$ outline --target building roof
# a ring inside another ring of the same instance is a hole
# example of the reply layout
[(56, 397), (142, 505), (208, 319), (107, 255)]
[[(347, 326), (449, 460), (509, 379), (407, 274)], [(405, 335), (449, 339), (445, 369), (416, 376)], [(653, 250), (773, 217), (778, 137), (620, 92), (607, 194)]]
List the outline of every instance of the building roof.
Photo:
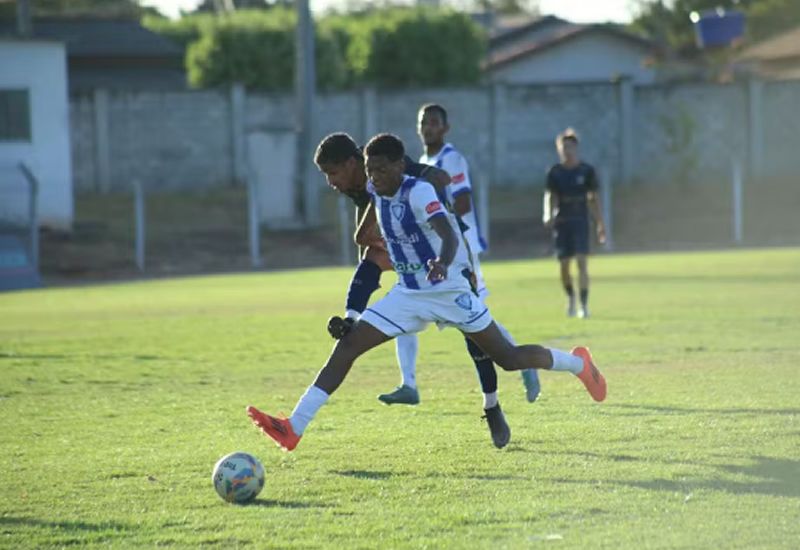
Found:
[(489, 45), (490, 49), (498, 48), (515, 42), (531, 32), (540, 31), (549, 26), (553, 26), (554, 28), (574, 24), (555, 16), (549, 15), (529, 20), (524, 23), (501, 29), (499, 33), (493, 34), (490, 38)]
[(790, 58), (800, 58), (800, 27), (796, 28), (755, 44), (747, 48), (738, 56), (738, 60), (743, 61), (772, 61)]
[[(506, 47), (501, 51), (490, 53), (485, 64), (486, 70), (493, 70), (527, 57), (532, 56), (581, 36), (592, 34), (602, 34), (629, 42), (632, 46), (647, 50), (654, 54), (660, 50), (655, 42), (623, 30), (616, 25), (604, 24), (576, 24), (564, 21), (557, 18), (552, 18), (559, 22), (552, 31), (547, 33), (537, 40), (531, 41), (522, 41), (514, 47)], [(536, 29), (530, 24), (525, 30), (518, 29), (497, 37), (506, 46), (514, 43), (507, 35), (512, 34), (517, 37), (521, 37), (528, 32)], [(542, 25), (555, 23), (553, 21), (544, 21), (540, 20)], [(490, 48), (499, 45), (493, 39)]]
[[(83, 17), (73, 18), (35, 18), (32, 24), (34, 39), (51, 40), (65, 42), (68, 57), (183, 57), (183, 50), (169, 39), (145, 28), (136, 21), (120, 19), (110, 19)], [(16, 34), (16, 23), (12, 20), (0, 20), (0, 36), (9, 36)]]

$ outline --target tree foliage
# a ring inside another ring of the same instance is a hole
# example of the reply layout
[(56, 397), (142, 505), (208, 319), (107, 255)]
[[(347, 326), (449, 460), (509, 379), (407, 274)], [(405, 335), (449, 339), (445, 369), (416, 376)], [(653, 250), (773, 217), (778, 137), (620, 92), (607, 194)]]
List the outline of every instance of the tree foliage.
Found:
[[(456, 85), (474, 83), (480, 78), (480, 63), (485, 50), (485, 41), (482, 31), (466, 16), (452, 12), (411, 9), (389, 9), (347, 16), (331, 15), (316, 22), (316, 63), (318, 88), (325, 90), (340, 89), (361, 85), (394, 86), (427, 85)], [(191, 84), (200, 87), (218, 86), (238, 81), (253, 89), (276, 91), (290, 89), (294, 81), (294, 31), (297, 18), (292, 10), (278, 7), (265, 10), (241, 10), (221, 16), (203, 13), (186, 16), (177, 21), (151, 17), (144, 20), (146, 26), (187, 46), (186, 64)]]

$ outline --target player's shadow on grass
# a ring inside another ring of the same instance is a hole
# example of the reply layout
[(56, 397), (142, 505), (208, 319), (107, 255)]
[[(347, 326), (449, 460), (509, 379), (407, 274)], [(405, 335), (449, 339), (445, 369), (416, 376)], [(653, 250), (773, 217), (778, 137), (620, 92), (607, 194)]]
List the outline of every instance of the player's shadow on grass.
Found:
[(738, 476), (746, 476), (750, 478), (758, 478), (751, 481), (740, 481), (713, 479), (694, 479), (683, 481), (656, 479), (644, 481), (616, 480), (612, 483), (650, 490), (658, 490), (688, 493), (704, 489), (722, 491), (737, 495), (756, 494), (787, 497), (800, 499), (800, 461), (769, 457), (757, 456), (751, 458), (753, 464), (743, 465), (718, 465), (717, 468)]
[(257, 499), (240, 505), (246, 507), (263, 507), (272, 508), (295, 509), (328, 508), (334, 507), (333, 505), (324, 503), (316, 502), (292, 501), (282, 501), (270, 499)]
[(13, 352), (0, 352), (0, 360), (38, 359), (47, 360), (67, 360), (82, 359), (117, 360), (154, 361), (174, 361), (179, 358), (144, 354), (136, 355), (110, 354), (88, 354), (90, 355), (75, 354), (71, 355), (67, 354), (28, 354)]
[(800, 408), (767, 409), (741, 408), (722, 408), (718, 409), (706, 408), (692, 408), (672, 406), (643, 405), (631, 404), (604, 404), (602, 408), (613, 409), (620, 409), (632, 411), (639, 411), (626, 414), (611, 412), (610, 414), (614, 416), (646, 416), (668, 414), (674, 414), (678, 415), (687, 414), (746, 414), (769, 415), (800, 415)]
[(375, 480), (384, 480), (399, 475), (405, 475), (398, 472), (380, 471), (358, 470), (344, 470), (342, 471), (330, 471), (334, 474), (358, 479)]
[[(480, 481), (492, 481), (515, 480), (529, 481), (530, 477), (512, 475), (508, 474), (480, 473), (475, 473), (466, 475), (459, 473), (430, 472), (419, 476), (426, 478), (470, 479)], [(358, 479), (373, 480), (384, 480), (400, 476), (409, 476), (413, 474), (406, 472), (370, 471), (366, 470), (347, 470), (345, 471), (330, 471), (334, 474)]]
[(12, 516), (0, 516), (0, 527), (9, 526), (22, 526), (35, 527), (58, 530), (67, 533), (81, 531), (91, 532), (110, 531), (123, 532), (132, 530), (134, 526), (116, 522), (106, 521), (98, 523), (94, 523), (83, 521), (50, 521), (33, 518), (18, 517)]

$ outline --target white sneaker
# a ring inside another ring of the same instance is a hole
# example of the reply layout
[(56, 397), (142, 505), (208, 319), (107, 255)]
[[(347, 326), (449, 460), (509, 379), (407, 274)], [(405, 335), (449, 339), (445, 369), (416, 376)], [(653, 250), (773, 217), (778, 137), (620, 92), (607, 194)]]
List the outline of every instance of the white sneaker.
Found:
[(581, 308), (578, 312), (578, 317), (582, 319), (588, 319), (590, 316), (588, 306), (586, 306)]

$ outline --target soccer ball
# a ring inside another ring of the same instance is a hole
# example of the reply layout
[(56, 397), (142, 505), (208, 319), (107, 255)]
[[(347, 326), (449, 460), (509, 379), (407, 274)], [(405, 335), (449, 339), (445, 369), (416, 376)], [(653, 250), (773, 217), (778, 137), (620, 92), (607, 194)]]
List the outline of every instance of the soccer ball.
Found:
[(258, 459), (247, 453), (241, 452), (235, 452), (221, 458), (215, 465), (212, 476), (212, 481), (217, 492), (221, 498), (228, 502), (239, 503), (245, 503), (255, 498), (263, 488), (265, 480), (265, 472), (263, 466)]

